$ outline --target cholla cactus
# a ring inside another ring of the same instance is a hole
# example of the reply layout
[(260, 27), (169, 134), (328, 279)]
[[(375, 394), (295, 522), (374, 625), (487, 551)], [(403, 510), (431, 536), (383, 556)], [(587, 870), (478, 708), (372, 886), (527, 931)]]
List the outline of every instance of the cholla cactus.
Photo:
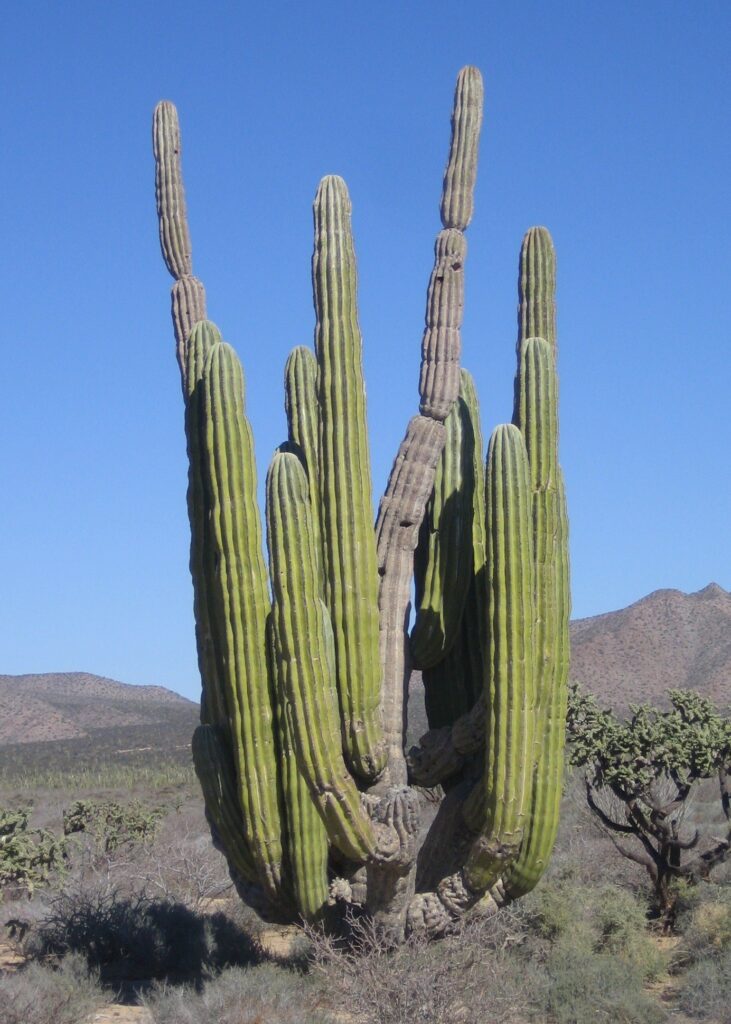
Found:
[[(479, 412), (472, 378), (459, 368), (467, 228), (472, 217), (483, 94), (480, 72), (468, 66), (458, 76), (434, 265), (429, 283), (419, 385), (420, 409), (407, 426), (374, 527), (350, 197), (342, 178), (324, 177), (314, 202), (315, 239), (312, 269), (316, 319), (315, 352), (299, 347), (290, 355), (284, 376), (288, 439), (273, 456), (266, 482), (268, 573), (263, 551), (252, 435), (245, 409), (243, 373), (238, 358), (206, 316), (204, 287), (193, 274), (180, 164), (180, 134), (175, 107), (163, 101), (153, 117), (157, 200), (163, 256), (173, 278), (173, 319), (186, 408), (191, 557), (202, 704), (192, 748), (214, 840), (226, 855), (238, 892), (264, 916), (281, 920), (338, 918), (350, 903), (370, 913), (396, 942), (415, 929), (440, 935), (480, 901), (503, 902), (532, 888), (544, 868), (554, 841), (560, 792), (567, 666), (568, 572), (565, 504), (558, 460), (553, 246), (545, 228), (529, 231), (521, 253), (518, 361), (514, 423), (496, 428), (484, 467)], [(412, 654), (424, 673), (431, 730), (407, 758), (404, 745)], [(430, 829), (421, 822), (424, 788), (444, 783), (447, 795)], [(407, 633), (415, 561), (418, 603), (413, 635)]]

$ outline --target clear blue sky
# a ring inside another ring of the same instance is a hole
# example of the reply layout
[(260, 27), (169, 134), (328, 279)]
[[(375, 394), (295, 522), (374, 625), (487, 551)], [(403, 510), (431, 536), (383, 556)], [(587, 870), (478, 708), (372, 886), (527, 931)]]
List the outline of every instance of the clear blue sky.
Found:
[(562, 453), (570, 501), (574, 614), (581, 617), (623, 606), (659, 587), (696, 590), (713, 580), (731, 590), (730, 495), (731, 152), (730, 3), (659, 0), (300, 3), (28, 2), (4, 4), (0, 184), (4, 386), (0, 410), (2, 444), (0, 673), (83, 670), (198, 695), (189, 579), (182, 405), (169, 316), (169, 278), (159, 257), (149, 125), (156, 100), (172, 98), (180, 110), (195, 270), (207, 285), (210, 314), (243, 357), (260, 474), (285, 431), (281, 384), (285, 356), (294, 345), (311, 342), (311, 201), (324, 173), (344, 175), (353, 199), (376, 497), (416, 402), (420, 341), (455, 75), (466, 62), (482, 68), (487, 98), (475, 216), (469, 234), (463, 362), (477, 377), (485, 433), (512, 414), (517, 256), (523, 231), (534, 223), (550, 227), (558, 251)]

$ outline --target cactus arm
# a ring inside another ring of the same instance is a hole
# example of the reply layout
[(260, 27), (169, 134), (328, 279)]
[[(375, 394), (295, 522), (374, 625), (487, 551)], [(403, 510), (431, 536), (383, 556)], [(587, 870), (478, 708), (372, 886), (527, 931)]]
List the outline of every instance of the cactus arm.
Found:
[(452, 116), (452, 132), (449, 157), (445, 171), (441, 204), (441, 218), (445, 228), (454, 228), (465, 231), (472, 219), (477, 168), (477, 155), (483, 112), (483, 88), (481, 74), (477, 68), (468, 66), (460, 71), (457, 80)]
[(201, 722), (217, 726), (228, 733), (228, 716), (225, 697), (218, 674), (209, 595), (209, 581), (206, 577), (206, 557), (208, 512), (203, 481), (203, 448), (201, 436), (202, 377), (206, 360), (212, 348), (222, 341), (218, 328), (210, 321), (200, 321), (190, 333), (185, 351), (186, 358), (184, 379), (186, 387), (185, 425), (189, 465), (187, 500), (191, 532), (190, 569), (193, 586), (198, 662), (202, 685), (201, 708)]
[(465, 865), (465, 879), (472, 890), (483, 892), (498, 879), (507, 863), (517, 855), (530, 796), (533, 772), (534, 721), (536, 710), (533, 631), (535, 609), (530, 477), (526, 447), (521, 433), (514, 425), (502, 425), (494, 431), (489, 445), (486, 481), (487, 560), (489, 577), (488, 614), (491, 627), (489, 676), (486, 694), (486, 758), (483, 779), (466, 809), (467, 824), (473, 824), (484, 806), (485, 822)]
[[(518, 858), (512, 863), (501, 883), (505, 899), (519, 898), (536, 885), (546, 867), (555, 842), (562, 789), (568, 673), (568, 631), (570, 596), (568, 557), (568, 528), (563, 481), (558, 462), (558, 384), (556, 370), (555, 255), (551, 237), (546, 228), (532, 228), (526, 233), (521, 249), (519, 272), (518, 369), (516, 376), (514, 422), (525, 436), (531, 471), (534, 546), (535, 550), (536, 653), (538, 712), (535, 739), (535, 770), (531, 805)], [(531, 330), (545, 332), (539, 337), (530, 337)]]
[(172, 316), (176, 341), (176, 352), (185, 394), (187, 390), (186, 379), (186, 341), (195, 323), (206, 318), (206, 296), (202, 282), (192, 275), (192, 252), (181, 166), (181, 136), (177, 111), (174, 105), (168, 101), (161, 101), (155, 108), (153, 119), (153, 150), (156, 168), (155, 187), (161, 250), (166, 267), (175, 280), (172, 290)]
[(206, 319), (206, 294), (202, 282), (194, 276), (187, 276), (181, 278), (173, 284), (171, 291), (171, 312), (176, 342), (176, 353), (181, 373), (184, 395), (190, 391), (186, 377), (187, 356), (186, 352), (187, 340), (195, 324)]
[(440, 420), (446, 420), (459, 392), (461, 343), (460, 334), (464, 303), (464, 279), (463, 268), (467, 252), (466, 238), (460, 230), (444, 228), (437, 236), (435, 247), (435, 262), (430, 279), (427, 296), (426, 327), (422, 342), (422, 358), (420, 374), (420, 414)]
[(405, 784), (407, 779), (406, 763), (403, 751), (403, 738), (405, 731), (406, 692), (411, 669), (408, 636), (405, 630), (409, 610), (414, 551), (417, 545), (420, 524), (433, 483), (434, 475), (444, 441), (444, 426), (442, 422), (417, 415), (411, 421), (396, 457), (384, 496), (380, 503), (376, 531), (381, 584), (379, 589), (380, 651), (384, 675), (382, 703), (385, 733), (388, 746), (388, 769), (380, 787)]
[(386, 764), (380, 717), (381, 672), (378, 654), (377, 571), (376, 548), (372, 525), (372, 501), (360, 330), (357, 318), (357, 276), (350, 220), (351, 204), (344, 181), (334, 175), (321, 181), (314, 204), (315, 240), (312, 268), (316, 320), (315, 348), (318, 362), (318, 393), (320, 413), (320, 488), (326, 600), (333, 627), (338, 688), (343, 724), (343, 745), (349, 765), (359, 778), (373, 781)]
[(267, 524), (278, 669), (286, 695), (288, 716), (299, 767), (317, 805), (332, 843), (351, 860), (364, 861), (374, 852), (375, 842), (371, 823), (361, 806), (360, 795), (342, 757), (340, 724), (332, 656), (333, 639), (328, 614), (320, 598), (309, 497), (305, 472), (299, 459), (290, 452), (277, 452), (273, 458), (267, 478)]
[(206, 574), (210, 584), (218, 670), (225, 699), (242, 810), (242, 827), (265, 889), (278, 897), (281, 887), (281, 827), (278, 804), (276, 756), (266, 654), (266, 624), (269, 602), (259, 513), (256, 502), (256, 472), (251, 431), (244, 409), (243, 372), (231, 346), (221, 343), (213, 346), (207, 357), (202, 382), (203, 485), (210, 504)]
[(415, 560), (416, 618), (411, 637), (411, 648), (416, 668), (431, 669), (449, 653), (458, 637), (462, 615), (473, 571), (473, 546), (472, 525), (474, 502), (474, 435), (466, 404), (460, 397), (454, 404), (445, 424), (446, 438), (435, 475), (434, 486), (422, 524)]
[(525, 234), (520, 252), (518, 286), (519, 295), (518, 314), (518, 346), (530, 337), (543, 337), (555, 350), (556, 343), (555, 268), (555, 252), (550, 234), (545, 227), (533, 227)]
[(283, 806), (286, 811), (286, 829), (285, 840), (286, 862), (297, 909), (303, 920), (312, 921), (321, 916), (329, 897), (327, 868), (328, 860), (328, 841), (327, 832), (306, 782), (298, 767), (283, 676), (279, 669), (281, 662), (281, 646), (276, 628), (276, 617), (272, 612), (268, 620), (268, 646), (271, 677), (275, 683), (277, 729)]
[[(410, 669), (407, 628), (414, 554), (426, 503), (433, 487), (436, 467), (445, 439), (444, 421), (459, 393), (460, 328), (463, 298), (462, 274), (467, 245), (459, 228), (472, 204), (461, 200), (462, 218), (453, 222), (451, 214), (441, 216), (445, 229), (437, 238), (434, 269), (430, 280), (420, 376), (420, 415), (412, 419), (399, 449), (380, 505), (376, 525), (379, 583), (380, 655), (383, 681), (382, 712), (389, 767), (381, 785), (403, 785), (408, 777), (403, 747), (405, 711)], [(476, 176), (477, 148), (483, 100), (482, 78), (476, 68), (463, 68), (458, 77), (452, 121), (452, 139), (442, 195), (455, 195), (469, 186), (470, 197)], [(462, 145), (460, 140), (472, 139), (469, 145)]]
[(285, 368), (285, 410), (287, 418), (289, 440), (300, 449), (304, 457), (311, 503), (312, 519), (318, 562), (322, 560), (322, 547), (319, 492), (319, 411), (317, 395), (317, 362), (312, 352), (304, 346), (298, 346), (290, 353)]
[(230, 865), (243, 879), (251, 883), (257, 883), (258, 877), (256, 865), (241, 830), (241, 809), (236, 792), (234, 764), (228, 751), (226, 737), (216, 726), (200, 725), (193, 733), (192, 748), (194, 767), (202, 789), (207, 814)]
[(188, 227), (185, 195), (180, 165), (181, 140), (177, 110), (170, 101), (161, 101), (156, 107), (153, 119), (153, 150), (156, 163), (156, 193), (161, 249), (164, 261), (172, 277), (176, 279), (192, 274), (192, 249)]

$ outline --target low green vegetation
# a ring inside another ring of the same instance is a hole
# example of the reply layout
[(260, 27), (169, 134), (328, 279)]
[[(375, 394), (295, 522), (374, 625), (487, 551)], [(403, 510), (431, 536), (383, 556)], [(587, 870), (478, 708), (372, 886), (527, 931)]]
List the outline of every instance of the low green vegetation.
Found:
[(36, 888), (48, 882), (52, 875), (57, 874), (63, 869), (67, 855), (65, 840), (44, 829), (29, 827), (30, 811), (26, 808), (15, 810), (0, 809), (0, 901), (5, 893), (25, 893), (31, 897)]
[[(649, 917), (650, 902), (645, 872), (636, 863), (617, 856), (586, 805), (583, 781), (576, 772), (568, 777), (556, 853), (543, 881), (531, 894), (491, 918), (475, 917), (435, 944), (415, 937), (395, 950), (362, 920), (352, 919), (349, 939), (336, 941), (313, 929), (293, 945), (276, 937), (232, 896), (224, 859), (212, 849), (196, 789), (181, 789), (166, 803), (154, 789), (126, 801), (121, 792), (81, 794), (58, 807), (53, 793), (33, 792), (33, 815), (26, 819), (25, 834), (34, 832), (34, 823), (69, 846), (62, 889), (51, 874), (30, 893), (9, 888), (3, 909), (7, 940), (27, 960), (14, 974), (0, 975), (0, 1019), (15, 1024), (65, 1024), (84, 1020), (92, 1008), (124, 998), (148, 1006), (155, 1024), (252, 1024), (263, 1019), (274, 1024), (334, 1024), (351, 1007), (353, 1024), (434, 1024), (453, 1019), (470, 1024), (563, 1024), (672, 1022), (681, 1009), (689, 1020), (721, 1023), (728, 997), (731, 890), (727, 884), (679, 883), (676, 894), (676, 936), (665, 941)], [(108, 820), (113, 841), (99, 843), (94, 833)], [(63, 837), (63, 820), (86, 826)], [(6, 1008), (10, 999), (28, 1015), (15, 1018)]]

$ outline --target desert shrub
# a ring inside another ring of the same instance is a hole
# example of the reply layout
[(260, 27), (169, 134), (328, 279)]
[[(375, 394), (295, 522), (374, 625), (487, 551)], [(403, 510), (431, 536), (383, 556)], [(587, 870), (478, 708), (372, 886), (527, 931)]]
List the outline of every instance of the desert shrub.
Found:
[(731, 950), (727, 946), (723, 951), (692, 963), (683, 976), (678, 999), (679, 1008), (692, 1019), (719, 1022), (728, 1020), (729, 1006), (731, 1006)]
[(327, 1024), (335, 1019), (319, 1006), (320, 994), (315, 984), (294, 971), (269, 963), (246, 968), (228, 968), (216, 977), (209, 980), (198, 990), (189, 987), (175, 988), (168, 985), (158, 985), (143, 997), (143, 1003), (150, 1011), (156, 1024), (260, 1024), (265, 1021), (269, 1024)]
[(148, 849), (136, 877), (144, 893), (152, 898), (182, 903), (196, 911), (233, 889), (225, 858), (213, 847), (209, 834), (202, 835), (187, 829), (183, 832), (159, 837)]
[(528, 1020), (542, 1002), (543, 979), (539, 967), (520, 951), (526, 933), (519, 914), (510, 909), (492, 919), (466, 923), (459, 932), (436, 943), (415, 937), (393, 950), (367, 920), (351, 920), (351, 934), (347, 940), (335, 940), (320, 932), (311, 931), (313, 971), (320, 976), (333, 1008), (356, 1009), (361, 1024), (441, 1024), (449, 1019), (466, 1024), (502, 1024), (519, 1019)]
[(0, 1019), (5, 1024), (78, 1024), (107, 1001), (96, 975), (90, 971), (82, 957), (73, 955), (64, 958), (55, 966), (32, 963), (23, 969), (5, 976), (0, 987)]
[(6, 890), (12, 895), (24, 892), (31, 896), (36, 886), (46, 883), (51, 876), (62, 871), (65, 865), (66, 851), (64, 842), (47, 830), (29, 828), (29, 809), (12, 810), (0, 809), (0, 900)]
[(731, 949), (731, 886), (697, 886), (686, 896), (687, 906), (681, 914), (678, 923), (682, 933), (681, 955), (689, 962), (696, 962), (711, 956), (723, 955)]
[(152, 900), (140, 893), (122, 897), (113, 890), (102, 887), (97, 890), (80, 889), (55, 899), (45, 919), (40, 922), (26, 941), (26, 950), (36, 958), (73, 953), (82, 955), (90, 968), (99, 969), (103, 981), (157, 978), (187, 979), (200, 977), (229, 965), (241, 965), (257, 959), (253, 941), (223, 914), (199, 915), (180, 904)]
[(643, 981), (653, 979), (665, 969), (665, 958), (653, 940), (647, 928), (647, 905), (641, 898), (627, 890), (611, 884), (592, 886), (578, 883), (570, 872), (565, 877), (544, 882), (524, 901), (528, 923), (533, 934), (552, 943), (571, 942), (573, 946), (600, 956), (605, 954), (639, 971)]
[(644, 972), (625, 957), (618, 957), (608, 952), (597, 952), (585, 946), (581, 941), (565, 936), (550, 949), (544, 966), (549, 981), (546, 989), (545, 1012), (554, 1024), (586, 1024), (590, 1021), (599, 1024), (657, 1024), (666, 1019), (665, 1011), (644, 988)]
[(107, 854), (138, 844), (149, 844), (154, 838), (164, 813), (162, 808), (149, 808), (136, 801), (126, 804), (121, 804), (115, 801), (88, 801), (77, 801), (63, 813), (63, 828), (65, 836), (84, 833), (91, 837), (99, 851)]

